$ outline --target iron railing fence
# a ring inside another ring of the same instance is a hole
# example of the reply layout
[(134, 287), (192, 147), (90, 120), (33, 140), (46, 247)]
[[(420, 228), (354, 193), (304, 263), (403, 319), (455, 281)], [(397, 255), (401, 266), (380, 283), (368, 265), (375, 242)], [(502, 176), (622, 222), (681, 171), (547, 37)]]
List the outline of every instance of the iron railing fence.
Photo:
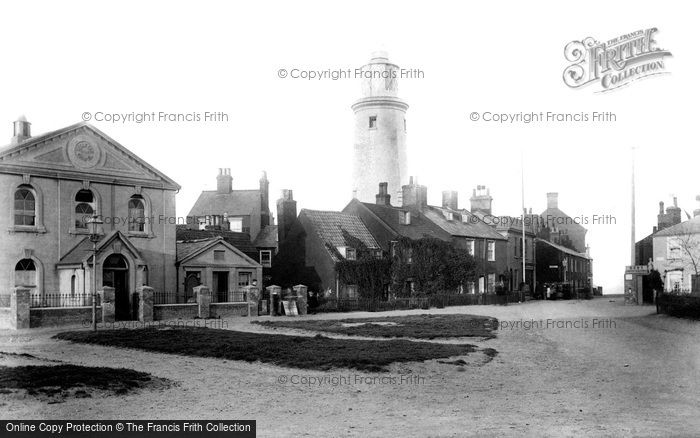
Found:
[[(93, 305), (93, 295), (90, 293), (44, 293), (40, 294), (30, 294), (30, 307), (33, 308), (60, 307), (84, 307)], [(96, 294), (96, 305), (100, 307), (100, 296)]]

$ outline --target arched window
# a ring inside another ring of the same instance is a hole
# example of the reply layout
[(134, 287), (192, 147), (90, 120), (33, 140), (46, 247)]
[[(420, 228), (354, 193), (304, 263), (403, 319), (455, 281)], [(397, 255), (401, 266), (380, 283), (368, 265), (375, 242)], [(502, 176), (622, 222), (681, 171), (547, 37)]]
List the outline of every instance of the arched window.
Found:
[(95, 213), (95, 199), (92, 191), (83, 189), (77, 192), (74, 200), (75, 206), (75, 229), (87, 229), (88, 222)]
[(129, 201), (128, 207), (129, 217), (129, 231), (136, 232), (145, 232), (145, 203), (143, 197), (139, 195), (133, 195)]
[(70, 292), (72, 297), (75, 295), (76, 291), (76, 275), (72, 275), (71, 277)]
[(15, 191), (14, 202), (14, 224), (20, 226), (36, 226), (36, 199), (33, 191), (30, 186), (22, 185)]
[(36, 267), (33, 259), (23, 259), (18, 262), (15, 267), (15, 286), (36, 287), (37, 283)]

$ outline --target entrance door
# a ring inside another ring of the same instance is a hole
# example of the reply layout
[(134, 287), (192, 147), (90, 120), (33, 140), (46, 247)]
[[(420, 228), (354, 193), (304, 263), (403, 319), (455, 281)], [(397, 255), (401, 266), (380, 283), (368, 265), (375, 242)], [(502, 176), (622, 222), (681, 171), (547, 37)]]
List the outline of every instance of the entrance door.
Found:
[(190, 299), (193, 299), (194, 295), (194, 287), (201, 285), (201, 274), (198, 270), (197, 272), (188, 272), (185, 279), (185, 293), (184, 302), (189, 302)]
[(123, 256), (117, 254), (113, 254), (107, 258), (103, 264), (103, 286), (109, 286), (115, 288), (115, 320), (131, 320), (131, 312), (129, 294), (129, 273), (127, 263)]
[(228, 302), (229, 280), (229, 271), (220, 271), (218, 272), (213, 272), (213, 283), (214, 292), (217, 298), (217, 302)]

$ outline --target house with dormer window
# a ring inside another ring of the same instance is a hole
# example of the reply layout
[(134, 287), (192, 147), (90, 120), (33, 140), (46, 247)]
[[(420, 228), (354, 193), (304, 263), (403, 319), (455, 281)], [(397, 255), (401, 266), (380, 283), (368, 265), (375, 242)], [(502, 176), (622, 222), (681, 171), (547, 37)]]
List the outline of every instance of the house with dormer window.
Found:
[(430, 238), (442, 240), (469, 252), (477, 262), (477, 274), (474, 282), (463, 286), (466, 293), (494, 293), (497, 285), (505, 281), (504, 277), (507, 239), (472, 213), (459, 209), (457, 193), (452, 191), (443, 192), (442, 206), (430, 206), (427, 201), (427, 187), (419, 184), (412, 177), (409, 184), (402, 187), (402, 196), (401, 205), (392, 205), (387, 183), (380, 183), (375, 203), (367, 203), (353, 198), (342, 212), (359, 216), (385, 251), (393, 256), (396, 243), (401, 237), (415, 240)]
[[(339, 212), (302, 209), (295, 220), (283, 228), (285, 231), (278, 255), (275, 259), (275, 266), (280, 266), (277, 277), (288, 283), (279, 285), (285, 287), (301, 283), (307, 285), (312, 291), (331, 291), (333, 296), (340, 298), (358, 298), (357, 285), (344, 284), (339, 280), (336, 269), (337, 264), (344, 260), (357, 260), (365, 256), (381, 258), (383, 255), (382, 248), (359, 217), (355, 215)], [(285, 217), (284, 211), (277, 210), (280, 217)]]

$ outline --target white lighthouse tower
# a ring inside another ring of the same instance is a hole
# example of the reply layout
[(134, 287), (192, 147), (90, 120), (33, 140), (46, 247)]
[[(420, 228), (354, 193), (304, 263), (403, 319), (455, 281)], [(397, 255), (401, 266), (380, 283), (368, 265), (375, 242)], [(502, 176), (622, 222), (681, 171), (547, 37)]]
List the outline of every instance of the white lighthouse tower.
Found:
[(406, 112), (408, 105), (398, 97), (398, 80), (400, 72), (399, 67), (388, 60), (388, 55), (384, 52), (374, 52), (368, 64), (362, 67), (362, 77), (361, 81), (363, 97), (352, 105), (355, 117), (353, 180), (353, 196), (363, 202), (374, 202), (380, 182), (388, 182), (388, 194), (400, 194), (393, 199), (399, 200), (402, 186), (407, 184), (406, 121)]

